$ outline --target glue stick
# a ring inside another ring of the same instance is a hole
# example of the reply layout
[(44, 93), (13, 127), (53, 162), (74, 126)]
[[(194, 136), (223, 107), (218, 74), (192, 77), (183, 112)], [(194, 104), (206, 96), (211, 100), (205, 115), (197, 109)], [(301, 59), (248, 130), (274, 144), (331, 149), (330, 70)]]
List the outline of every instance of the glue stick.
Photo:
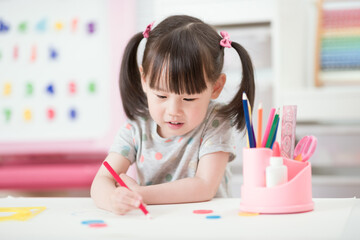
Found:
[(286, 183), (288, 178), (288, 171), (287, 167), (283, 164), (283, 159), (281, 156), (278, 142), (275, 142), (273, 148), (273, 154), (271, 158), (270, 159), (270, 164), (266, 169), (266, 187), (273, 187), (282, 184)]

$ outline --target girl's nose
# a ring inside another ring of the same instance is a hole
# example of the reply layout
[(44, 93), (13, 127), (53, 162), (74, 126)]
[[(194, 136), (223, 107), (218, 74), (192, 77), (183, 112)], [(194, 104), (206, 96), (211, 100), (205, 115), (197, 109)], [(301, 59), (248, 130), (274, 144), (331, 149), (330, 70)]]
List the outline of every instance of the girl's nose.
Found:
[(181, 104), (178, 100), (174, 99), (173, 99), (169, 101), (169, 103), (167, 107), (167, 111), (170, 116), (177, 116), (181, 115)]

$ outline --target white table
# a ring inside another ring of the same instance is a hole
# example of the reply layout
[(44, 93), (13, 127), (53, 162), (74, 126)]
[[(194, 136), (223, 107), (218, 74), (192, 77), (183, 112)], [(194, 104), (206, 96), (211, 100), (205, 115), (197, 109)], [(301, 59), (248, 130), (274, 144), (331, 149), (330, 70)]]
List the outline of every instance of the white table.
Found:
[[(0, 221), (0, 238), (5, 240), (14, 239), (147, 239), (302, 239), (360, 239), (360, 200), (352, 198), (324, 199), (314, 199), (315, 205), (314, 211), (296, 214), (265, 215), (251, 216), (238, 216), (240, 199), (236, 198), (222, 199), (217, 199), (207, 202), (186, 204), (164, 205), (153, 205), (147, 207), (154, 219), (148, 220), (140, 210), (133, 211), (124, 216), (120, 216), (98, 209), (90, 198), (18, 198), (8, 197), (0, 199), (0, 207), (34, 207), (45, 206), (46, 210), (26, 221)], [(192, 210), (209, 209), (214, 211), (212, 215), (220, 215), (220, 219), (207, 219), (205, 215), (194, 214)], [(108, 226), (101, 228), (92, 228), (81, 223), (86, 220), (103, 220)], [(5, 213), (0, 213), (3, 217)]]

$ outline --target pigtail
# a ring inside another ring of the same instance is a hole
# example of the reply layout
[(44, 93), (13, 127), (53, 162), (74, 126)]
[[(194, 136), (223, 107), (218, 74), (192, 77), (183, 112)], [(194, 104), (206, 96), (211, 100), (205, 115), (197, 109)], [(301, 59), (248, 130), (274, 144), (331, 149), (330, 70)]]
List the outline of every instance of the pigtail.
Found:
[(242, 95), (244, 91), (247, 94), (248, 100), (250, 104), (252, 109), (253, 109), (254, 100), (255, 96), (255, 90), (254, 75), (252, 63), (251, 59), (249, 55), (245, 49), (239, 44), (235, 42), (232, 42), (231, 45), (238, 53), (241, 61), (242, 67), (242, 77), (239, 90), (238, 91), (230, 103), (223, 108), (222, 111), (224, 114), (234, 120), (234, 124), (239, 131), (243, 130), (245, 125), (245, 121), (242, 100)]
[(140, 32), (132, 37), (128, 43), (125, 49), (122, 60), (120, 73), (119, 84), (121, 97), (124, 110), (127, 117), (132, 120), (139, 116), (145, 116), (147, 111), (147, 101), (146, 96), (143, 91), (141, 83), (141, 78), (137, 62), (137, 52), (140, 41), (144, 38), (142, 33)]

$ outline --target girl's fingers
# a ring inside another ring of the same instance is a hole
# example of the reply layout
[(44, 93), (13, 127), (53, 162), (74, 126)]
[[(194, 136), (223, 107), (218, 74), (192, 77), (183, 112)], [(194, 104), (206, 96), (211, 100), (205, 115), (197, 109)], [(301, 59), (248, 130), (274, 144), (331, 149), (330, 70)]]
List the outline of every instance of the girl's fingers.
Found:
[(117, 203), (119, 204), (116, 204), (116, 206), (114, 206), (113, 212), (117, 214), (123, 215), (132, 210), (138, 209), (134, 207), (126, 204), (121, 203)]
[(124, 214), (129, 211), (135, 209), (139, 207), (142, 201), (141, 195), (137, 193), (133, 192), (126, 188), (122, 187), (118, 187), (115, 191), (114, 196), (113, 194), (112, 199), (114, 212), (121, 214)]
[(131, 206), (135, 207), (139, 207), (141, 200), (142, 200), (140, 195), (137, 193), (133, 192), (128, 189), (121, 187), (120, 187), (116, 189), (116, 196), (118, 201)]

